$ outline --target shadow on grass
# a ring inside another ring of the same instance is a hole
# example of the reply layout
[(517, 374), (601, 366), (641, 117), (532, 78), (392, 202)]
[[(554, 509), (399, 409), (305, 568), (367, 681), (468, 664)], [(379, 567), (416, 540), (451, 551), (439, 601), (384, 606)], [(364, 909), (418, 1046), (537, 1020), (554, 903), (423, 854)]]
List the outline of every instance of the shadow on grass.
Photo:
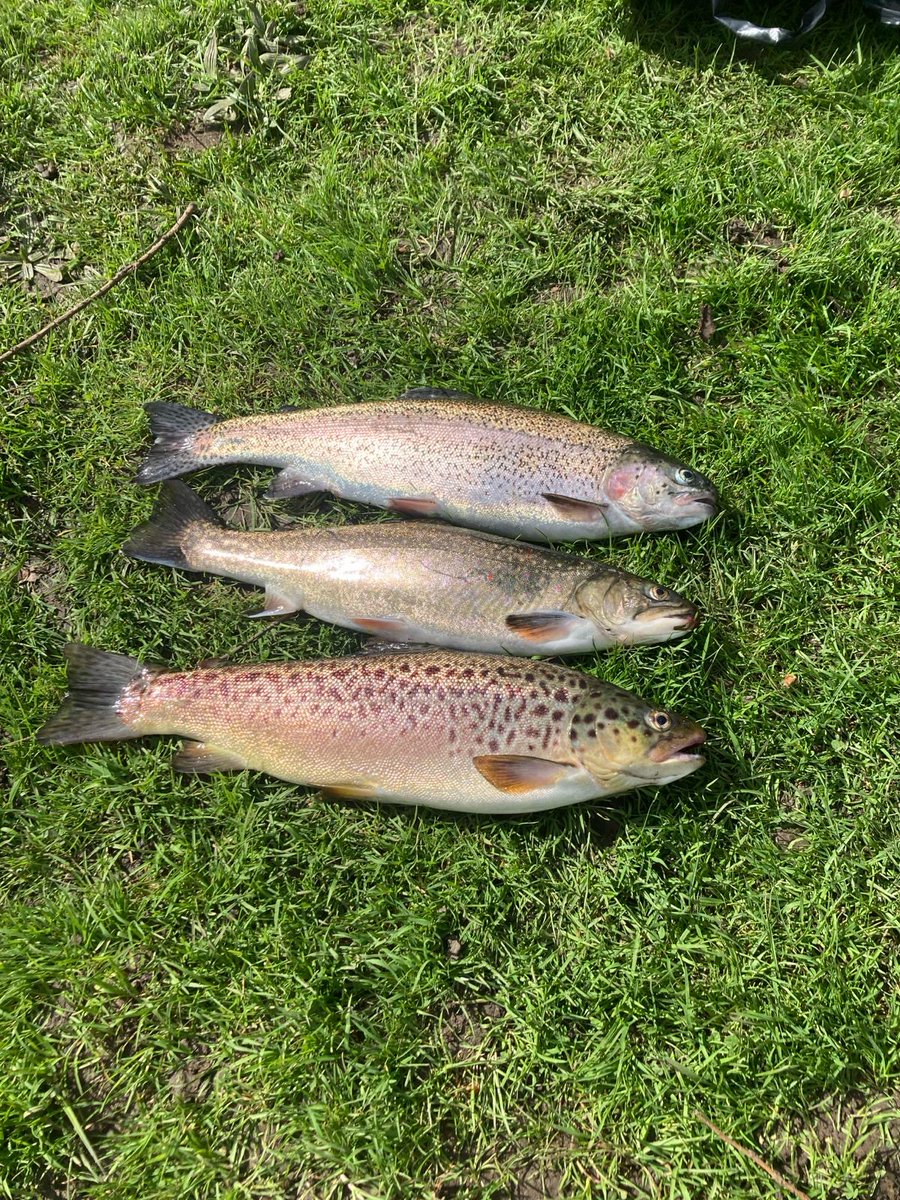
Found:
[[(876, 17), (865, 13), (860, 4), (844, 4), (828, 12), (819, 26), (800, 42), (781, 47), (764, 45), (738, 39), (713, 19), (709, 0), (633, 0), (624, 36), (644, 49), (684, 65), (706, 68), (735, 61), (746, 63), (771, 82), (784, 82), (784, 75), (816, 60), (825, 62), (847, 56), (858, 48), (857, 60), (846, 82), (849, 87), (872, 91), (878, 86), (884, 67), (900, 53), (900, 31), (881, 25)], [(726, 9), (728, 15), (745, 17), (763, 25), (780, 25), (795, 29), (807, 5), (806, 0), (779, 0), (775, 5), (758, 0), (731, 0)]]

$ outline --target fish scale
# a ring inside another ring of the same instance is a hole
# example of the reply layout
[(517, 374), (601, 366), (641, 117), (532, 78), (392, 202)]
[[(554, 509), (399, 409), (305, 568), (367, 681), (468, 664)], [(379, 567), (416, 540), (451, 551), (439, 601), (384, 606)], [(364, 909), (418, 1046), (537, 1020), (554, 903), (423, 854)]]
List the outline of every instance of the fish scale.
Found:
[(567, 416), (523, 407), (485, 403), (463, 395), (421, 389), (394, 400), (260, 414), (224, 420), (177, 405), (148, 404), (155, 442), (137, 480), (148, 484), (222, 462), (254, 463), (282, 468), (269, 490), (271, 496), (287, 496), (322, 490), (349, 499), (412, 514), (438, 516), (465, 526), (534, 539), (600, 538), (647, 529), (685, 528), (707, 519), (716, 509), (716, 492), (705, 478), (636, 440), (575, 421)]
[(39, 741), (58, 744), (174, 733), (190, 740), (175, 761), (182, 770), (251, 769), (342, 795), (461, 811), (508, 813), (536, 811), (678, 779), (702, 764), (702, 756), (686, 753), (705, 739), (698, 725), (655, 709), (629, 693), (555, 664), (438, 650), (288, 663), (267, 663), (172, 672), (146, 667), (133, 659), (76, 646), (68, 649), (70, 694), (62, 709), (39, 733)]
[(266, 588), (266, 604), (260, 615), (305, 611), (316, 617), (392, 640), (519, 654), (583, 653), (617, 644), (653, 643), (681, 636), (697, 623), (696, 609), (676, 593), (599, 562), (440, 523), (401, 521), (327, 528), (301, 526), (275, 532), (230, 530), (184, 483), (164, 483), (152, 520), (135, 531), (124, 550), (131, 555), (152, 562), (228, 576)]

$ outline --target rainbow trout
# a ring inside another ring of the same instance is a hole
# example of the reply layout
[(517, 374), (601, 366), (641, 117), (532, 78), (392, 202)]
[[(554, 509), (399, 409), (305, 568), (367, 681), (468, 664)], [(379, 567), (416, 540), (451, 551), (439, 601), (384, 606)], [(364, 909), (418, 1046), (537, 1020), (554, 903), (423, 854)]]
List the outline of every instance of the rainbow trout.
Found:
[(202, 773), (249, 768), (341, 796), (482, 813), (522, 813), (562, 806), (680, 779), (701, 766), (704, 757), (694, 752), (706, 739), (701, 727), (616, 688), (556, 664), (443, 650), (364, 655), (330, 660), (255, 664), (170, 672), (81, 645), (67, 647), (69, 695), (60, 711), (36, 736), (45, 744), (126, 739), (173, 733), (189, 739), (174, 761), (179, 770)]
[(583, 653), (620, 644), (657, 643), (679, 637), (698, 624), (697, 609), (673, 591), (620, 570), (579, 557), (438, 523), (398, 521), (330, 528), (305, 527), (273, 532), (243, 532), (226, 528), (207, 505), (181, 482), (165, 483), (150, 522), (136, 530), (123, 549), (132, 557), (180, 568), (228, 576), (266, 588), (265, 606), (256, 616), (285, 614), (303, 610), (318, 618), (396, 642), (423, 642), (438, 646), (529, 655)]
[(254, 463), (282, 468), (266, 494), (280, 498), (319, 491), (408, 514), (440, 517), (455, 523), (510, 536), (554, 540), (595, 539), (647, 530), (675, 530), (697, 525), (717, 512), (717, 491), (702, 475), (638, 441), (577, 422), (566, 416), (520, 407), (481, 402), (462, 393), (414, 388), (396, 400), (246, 416), (227, 420), (175, 404), (154, 403), (146, 405), (155, 441), (136, 481), (146, 485), (220, 463)]

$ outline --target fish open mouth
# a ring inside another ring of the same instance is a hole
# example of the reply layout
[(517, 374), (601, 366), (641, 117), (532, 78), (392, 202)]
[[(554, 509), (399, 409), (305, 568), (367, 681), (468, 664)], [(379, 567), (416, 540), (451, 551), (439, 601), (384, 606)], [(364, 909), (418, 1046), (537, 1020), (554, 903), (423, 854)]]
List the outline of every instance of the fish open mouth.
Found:
[(687, 611), (675, 615), (678, 623), (673, 626), (676, 631), (685, 631), (695, 629), (700, 623), (700, 614), (695, 611)]
[(675, 497), (675, 504), (681, 507), (686, 507), (692, 505), (701, 505), (708, 508), (714, 512), (718, 510), (719, 503), (717, 493), (710, 491), (705, 493), (687, 492), (682, 492)]
[(689, 753), (689, 751), (704, 744), (706, 740), (706, 734), (700, 729), (685, 738), (668, 743), (664, 748), (666, 752), (656, 760), (667, 763), (678, 762), (690, 762), (702, 760), (703, 756)]

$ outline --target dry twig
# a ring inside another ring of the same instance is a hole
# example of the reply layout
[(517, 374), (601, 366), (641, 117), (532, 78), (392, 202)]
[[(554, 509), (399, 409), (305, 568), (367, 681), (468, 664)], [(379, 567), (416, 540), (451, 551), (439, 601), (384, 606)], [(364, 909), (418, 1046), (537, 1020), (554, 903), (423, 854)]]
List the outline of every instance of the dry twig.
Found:
[(748, 1159), (767, 1174), (782, 1188), (789, 1192), (799, 1200), (811, 1200), (808, 1195), (789, 1181), (774, 1168), (765, 1162), (758, 1153), (734, 1140), (708, 1118), (698, 1110), (694, 1110), (694, 1117), (706, 1126), (729, 1146)]
[(0, 355), (0, 364), (4, 363), (20, 352), (30, 347), (53, 330), (69, 320), (74, 316), (107, 293), (124, 278), (145, 263), (179, 232), (197, 210), (197, 205), (191, 201), (181, 214), (175, 224), (162, 235), (138, 258), (122, 267), (101, 287), (34, 333)]

